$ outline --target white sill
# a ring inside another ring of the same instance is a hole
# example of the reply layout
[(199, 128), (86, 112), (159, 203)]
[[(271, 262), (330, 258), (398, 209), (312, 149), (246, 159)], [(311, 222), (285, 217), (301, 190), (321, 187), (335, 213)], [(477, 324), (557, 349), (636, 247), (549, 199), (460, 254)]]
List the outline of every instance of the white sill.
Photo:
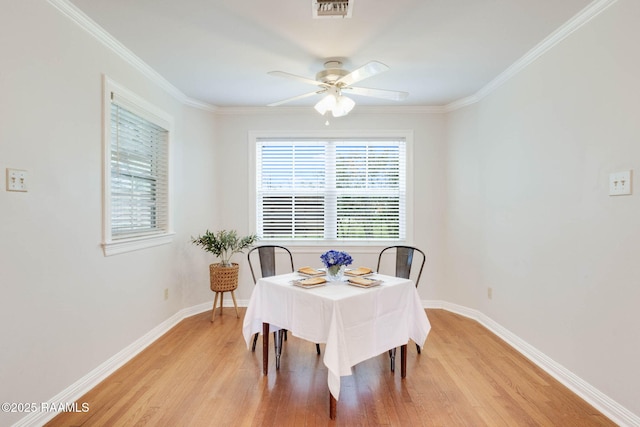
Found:
[(105, 242), (102, 243), (104, 254), (106, 256), (115, 255), (152, 247), (170, 243), (173, 241), (174, 232), (159, 235), (140, 237), (117, 241)]

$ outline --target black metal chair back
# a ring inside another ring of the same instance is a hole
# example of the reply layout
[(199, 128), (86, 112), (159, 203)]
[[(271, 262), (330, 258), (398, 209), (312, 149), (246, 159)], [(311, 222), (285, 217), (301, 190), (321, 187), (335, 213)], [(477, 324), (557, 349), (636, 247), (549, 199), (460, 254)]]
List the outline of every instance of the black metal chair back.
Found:
[(276, 275), (276, 249), (280, 249), (286, 252), (289, 256), (291, 271), (292, 273), (294, 271), (293, 256), (289, 249), (285, 247), (276, 245), (264, 245), (262, 246), (254, 247), (248, 252), (247, 256), (254, 284), (257, 283), (257, 279), (253, 265), (251, 256), (254, 251), (258, 251), (258, 257), (260, 265), (261, 277), (268, 277)]
[(417, 277), (415, 281), (415, 285), (417, 288), (426, 260), (426, 256), (423, 251), (415, 247), (409, 246), (398, 245), (386, 247), (379, 254), (376, 271), (380, 272), (381, 261), (383, 254), (387, 251), (396, 251), (395, 276), (402, 278), (409, 279), (413, 265), (413, 259), (416, 252), (420, 254), (422, 258)]

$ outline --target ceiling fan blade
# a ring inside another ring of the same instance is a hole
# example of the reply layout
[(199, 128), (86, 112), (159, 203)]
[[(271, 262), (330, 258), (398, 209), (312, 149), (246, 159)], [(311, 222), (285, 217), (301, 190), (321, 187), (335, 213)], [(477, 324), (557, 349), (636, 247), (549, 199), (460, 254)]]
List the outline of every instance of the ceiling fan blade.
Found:
[(274, 76), (282, 77), (284, 78), (297, 80), (305, 83), (314, 85), (319, 86), (327, 86), (322, 82), (310, 79), (300, 76), (280, 71), (271, 71), (267, 74)]
[(346, 92), (352, 94), (385, 99), (399, 101), (403, 100), (407, 98), (409, 94), (407, 92), (386, 90), (368, 88), (358, 87), (345, 87), (341, 89), (342, 92)]
[(384, 64), (377, 61), (371, 61), (363, 66), (355, 70), (343, 77), (336, 81), (336, 85), (348, 86), (352, 84), (380, 73), (388, 70), (390, 68)]
[(277, 106), (290, 102), (308, 97), (326, 92), (326, 89), (323, 89), (316, 91), (296, 96), (289, 98), (273, 103), (266, 105), (270, 107), (274, 106)]

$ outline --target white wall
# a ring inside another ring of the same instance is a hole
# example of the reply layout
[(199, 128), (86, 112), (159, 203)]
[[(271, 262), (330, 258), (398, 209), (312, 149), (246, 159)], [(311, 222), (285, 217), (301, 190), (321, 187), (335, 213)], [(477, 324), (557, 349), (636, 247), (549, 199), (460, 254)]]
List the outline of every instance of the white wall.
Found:
[[(188, 243), (189, 236), (216, 221), (214, 205), (210, 197), (217, 183), (210, 164), (215, 157), (212, 147), (215, 125), (212, 114), (186, 107), (140, 74), (46, 2), (30, 0), (22, 2), (3, 2), (0, 17), (0, 206), (0, 322), (3, 331), (0, 351), (0, 402), (45, 402), (188, 304), (204, 301), (192, 270), (206, 267), (198, 251)], [(102, 77), (103, 73), (174, 116), (176, 122), (174, 178), (178, 210), (175, 219), (176, 243), (105, 258), (101, 249), (102, 123)], [(5, 192), (5, 171), (7, 167), (29, 170), (29, 189), (27, 193)], [(1, 413), (0, 425), (7, 425), (26, 415)], [(169, 287), (170, 299), (164, 302), (163, 290)]]
[[(251, 212), (254, 208), (249, 195), (249, 143), (248, 136), (250, 131), (285, 131), (294, 135), (296, 131), (309, 132), (353, 131), (354, 135), (358, 135), (359, 131), (382, 130), (413, 130), (414, 194), (413, 225), (414, 232), (410, 242), (427, 252), (427, 266), (420, 281), (419, 292), (423, 299), (435, 299), (438, 289), (444, 282), (444, 261), (442, 248), (444, 244), (445, 171), (444, 114), (428, 114), (426, 109), (391, 109), (386, 114), (356, 107), (349, 116), (330, 120), (330, 125), (325, 127), (325, 119), (312, 109), (307, 112), (284, 108), (277, 109), (229, 110), (219, 116), (219, 122), (216, 147), (218, 151), (217, 180), (225, 183), (218, 189), (220, 214), (222, 228), (235, 229), (242, 233), (256, 231)], [(339, 249), (348, 250), (357, 265), (375, 265), (380, 247), (336, 248), (323, 246), (322, 247), (293, 247), (296, 268), (305, 265), (320, 266), (319, 254), (329, 249)], [(253, 286), (245, 255), (237, 255), (233, 260), (241, 264), (239, 289), (235, 292), (241, 300), (249, 300)]]
[[(479, 310), (634, 413), (640, 414), (640, 350), (638, 306), (640, 299), (640, 192), (624, 197), (608, 197), (608, 174), (628, 168), (640, 172), (640, 125), (637, 102), (640, 97), (639, 2), (631, 0), (620, 0), (479, 103), (448, 115), (447, 287), (443, 289), (443, 299)], [(493, 299), (487, 299), (487, 287), (493, 288)]]

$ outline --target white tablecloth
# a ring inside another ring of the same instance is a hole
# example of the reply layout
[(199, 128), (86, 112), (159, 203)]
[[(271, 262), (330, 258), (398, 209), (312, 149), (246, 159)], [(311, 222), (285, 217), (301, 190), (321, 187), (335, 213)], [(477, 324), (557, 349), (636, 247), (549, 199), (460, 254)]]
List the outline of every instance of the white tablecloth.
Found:
[(352, 374), (351, 368), (360, 362), (407, 343), (410, 339), (422, 347), (430, 330), (430, 325), (413, 282), (409, 280), (380, 275), (373, 276), (384, 281), (380, 286), (365, 289), (348, 285), (343, 282), (330, 282), (325, 286), (307, 289), (291, 285), (291, 280), (301, 278), (296, 273), (260, 279), (254, 288), (243, 323), (243, 335), (249, 348), (254, 333), (262, 332), (262, 322), (270, 323), (271, 332), (286, 328), (293, 335), (315, 343), (326, 343), (323, 360), (328, 369), (328, 384), (331, 394), (338, 400), (340, 388), (340, 377)]

